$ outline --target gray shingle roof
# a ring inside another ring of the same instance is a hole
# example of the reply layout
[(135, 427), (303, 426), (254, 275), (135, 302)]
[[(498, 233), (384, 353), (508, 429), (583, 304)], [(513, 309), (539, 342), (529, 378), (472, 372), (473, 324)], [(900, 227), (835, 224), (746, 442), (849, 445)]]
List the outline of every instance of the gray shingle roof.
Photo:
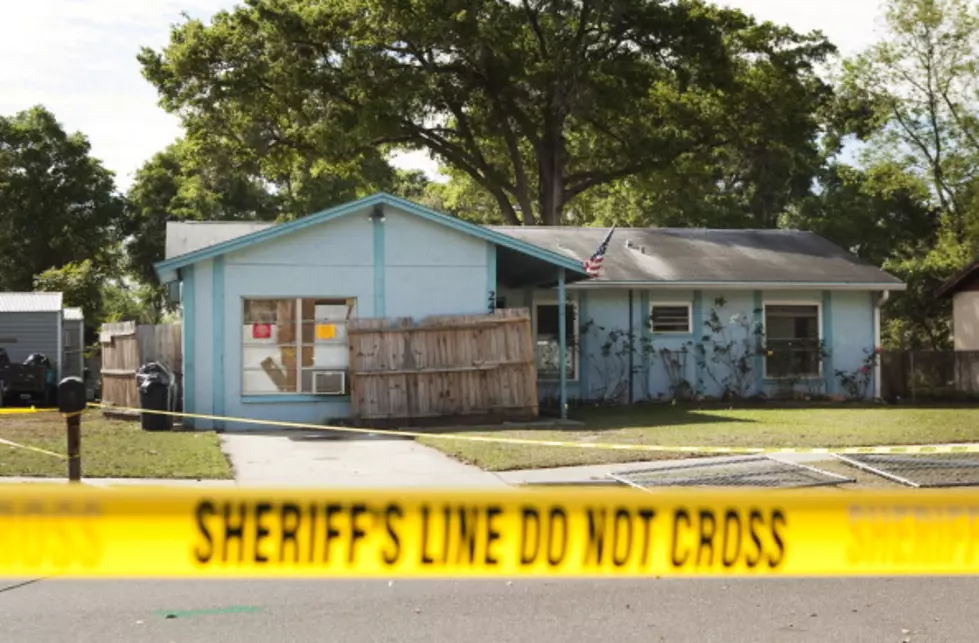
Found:
[[(710, 284), (788, 284), (865, 285), (885, 289), (904, 289), (901, 281), (831, 242), (811, 232), (792, 230), (743, 230), (679, 228), (617, 228), (609, 248), (601, 276), (591, 282), (622, 282)], [(165, 254), (168, 259), (221, 243), (275, 225), (267, 222), (168, 222)], [(592, 254), (607, 232), (605, 228), (486, 226), (496, 231), (537, 246), (582, 261)]]
[(0, 313), (29, 312), (57, 312), (62, 310), (63, 293), (57, 292), (2, 292), (0, 296)]
[(208, 247), (270, 227), (276, 224), (267, 222), (226, 222), (205, 221), (201, 222), (167, 222), (166, 229), (165, 259), (168, 259)]
[[(774, 283), (803, 284), (866, 284), (876, 287), (895, 289), (904, 288), (901, 281), (824, 238), (810, 232), (794, 230), (739, 230), (672, 228), (617, 228), (604, 260), (602, 274), (592, 282), (680, 282), (693, 284)], [(496, 226), (495, 230), (524, 241), (582, 260), (587, 259), (602, 241), (608, 229), (563, 227), (520, 227)]]

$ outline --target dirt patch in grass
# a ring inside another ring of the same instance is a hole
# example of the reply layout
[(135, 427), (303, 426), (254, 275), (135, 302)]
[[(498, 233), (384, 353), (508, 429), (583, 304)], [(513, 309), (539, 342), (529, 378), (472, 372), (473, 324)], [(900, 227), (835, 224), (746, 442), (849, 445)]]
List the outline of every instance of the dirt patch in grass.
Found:
[[(99, 412), (89, 411), (82, 418), (81, 460), (83, 477), (97, 477), (183, 479), (229, 479), (233, 477), (229, 462), (221, 450), (218, 436), (215, 432), (197, 431), (147, 432), (141, 430), (138, 422), (104, 419)], [(45, 412), (33, 414), (0, 414), (0, 438), (62, 454), (67, 454), (65, 421), (57, 413)], [(67, 460), (0, 443), (0, 476), (67, 477)]]
[[(835, 407), (776, 409), (763, 408), (725, 409), (659, 405), (644, 405), (615, 409), (589, 409), (575, 412), (571, 418), (583, 422), (581, 426), (540, 429), (456, 430), (455, 435), (487, 435), (525, 439), (663, 446), (806, 447), (826, 447), (979, 442), (979, 408), (958, 406), (942, 407), (841, 406)], [(676, 451), (653, 452), (463, 441), (427, 436), (418, 440), (460, 460), (493, 471), (683, 458), (692, 456)], [(701, 455), (719, 455), (705, 452)]]

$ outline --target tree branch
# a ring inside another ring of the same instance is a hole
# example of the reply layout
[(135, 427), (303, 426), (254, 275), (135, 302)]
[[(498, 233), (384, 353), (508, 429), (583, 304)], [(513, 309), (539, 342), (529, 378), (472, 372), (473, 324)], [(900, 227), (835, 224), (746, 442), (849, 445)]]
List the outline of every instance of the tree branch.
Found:
[(439, 136), (432, 131), (418, 126), (411, 121), (403, 120), (402, 123), (404, 127), (414, 130), (420, 144), (443, 156), (468, 174), (480, 185), (494, 196), (500, 207), (503, 215), (507, 222), (513, 225), (520, 225), (520, 220), (512, 205), (499, 185), (494, 183), (473, 164), (464, 149)]
[(535, 35), (542, 60), (546, 60), (549, 56), (548, 50), (545, 38), (539, 22), (537, 12), (531, 8), (528, 0), (522, 0), (522, 5), (525, 11), (528, 20)]
[(969, 129), (960, 116), (957, 109), (951, 100), (946, 89), (946, 91), (942, 91), (942, 97), (954, 120), (959, 127), (966, 138), (975, 149), (976, 152), (979, 153), (979, 140)]
[(526, 170), (519, 147), (519, 143), (505, 115), (499, 114), (504, 131), (504, 136), (513, 166), (516, 182), (516, 192), (515, 196), (522, 212), (525, 225), (534, 225), (534, 213), (526, 174)]

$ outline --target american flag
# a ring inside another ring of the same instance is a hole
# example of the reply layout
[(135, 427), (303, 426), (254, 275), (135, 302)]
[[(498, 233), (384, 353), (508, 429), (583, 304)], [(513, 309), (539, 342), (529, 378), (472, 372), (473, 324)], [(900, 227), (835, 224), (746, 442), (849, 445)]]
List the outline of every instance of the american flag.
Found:
[(588, 275), (592, 277), (597, 277), (600, 273), (605, 254), (616, 226), (612, 226), (608, 233), (593, 255), (588, 260), (584, 261), (584, 268)]

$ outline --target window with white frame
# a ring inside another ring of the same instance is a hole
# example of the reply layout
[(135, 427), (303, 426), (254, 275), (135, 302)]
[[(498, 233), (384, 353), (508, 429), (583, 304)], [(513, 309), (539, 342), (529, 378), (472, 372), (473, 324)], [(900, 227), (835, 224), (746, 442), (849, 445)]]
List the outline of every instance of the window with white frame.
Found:
[[(560, 352), (559, 343), (560, 339), (559, 308), (556, 302), (534, 302), (534, 324), (536, 363), (539, 380), (560, 380)], [(568, 379), (577, 379), (578, 365), (578, 350), (579, 334), (577, 318), (577, 303), (568, 301), (566, 305), (564, 334), (567, 348), (565, 359), (565, 367)]]
[(342, 298), (244, 298), (243, 303), (242, 392), (246, 395), (312, 394), (342, 395), (349, 393), (349, 351), (347, 339), (347, 323), (355, 314), (355, 300)]
[(820, 305), (816, 304), (766, 304), (764, 309), (765, 341), (765, 373), (767, 378), (819, 377), (821, 373), (821, 349)]
[(688, 303), (654, 302), (650, 304), (650, 313), (649, 320), (651, 332), (658, 333), (688, 334), (692, 333), (692, 320), (691, 305)]

